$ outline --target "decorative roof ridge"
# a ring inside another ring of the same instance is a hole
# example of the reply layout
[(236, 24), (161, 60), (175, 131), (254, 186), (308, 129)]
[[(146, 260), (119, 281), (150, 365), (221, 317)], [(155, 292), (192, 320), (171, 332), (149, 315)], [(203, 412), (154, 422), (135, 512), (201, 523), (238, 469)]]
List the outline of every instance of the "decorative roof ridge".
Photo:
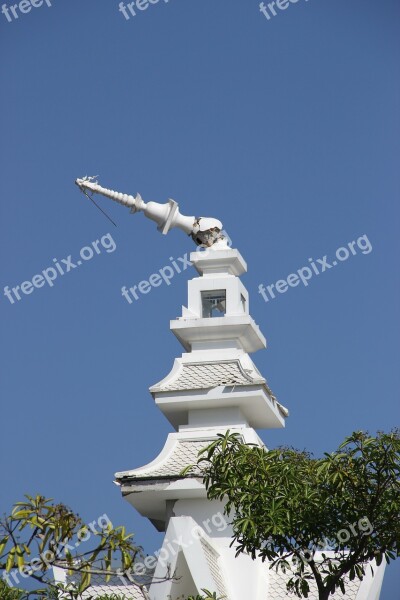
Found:
[[(259, 375), (256, 369), (250, 369), (245, 367), (241, 362), (240, 357), (213, 360), (195, 360), (182, 362), (182, 359), (176, 359), (172, 369), (165, 378), (149, 388), (152, 394), (164, 391), (178, 391), (181, 389), (211, 389), (220, 385), (230, 386), (229, 385), (258, 385), (267, 383), (265, 378)], [(224, 365), (233, 365), (238, 369), (238, 373), (245, 381), (241, 381), (229, 380), (229, 372), (226, 378), (221, 375), (221, 381), (208, 381), (204, 380), (204, 386), (194, 385), (192, 388), (189, 381), (184, 386), (180, 385), (174, 390), (174, 386), (180, 378), (186, 375), (185, 370), (187, 371), (195, 366), (200, 368), (224, 366)]]
[(269, 386), (267, 381), (265, 380), (264, 386), (268, 394), (273, 402), (275, 402), (282, 416), (287, 417), (290, 415), (289, 410), (277, 400), (277, 398)]
[[(133, 479), (137, 481), (141, 480), (156, 479), (186, 478), (180, 474), (183, 469), (193, 463), (197, 457), (200, 445), (204, 447), (216, 439), (216, 435), (210, 435), (209, 433), (203, 437), (194, 436), (190, 437), (170, 437), (161, 452), (154, 461), (142, 467), (126, 471), (115, 473), (116, 481), (120, 482), (122, 480)], [(196, 445), (191, 453), (187, 453), (189, 443)], [(187, 451), (182, 454), (179, 447)], [(196, 475), (193, 471), (192, 476)], [(196, 476), (199, 476), (199, 471)]]

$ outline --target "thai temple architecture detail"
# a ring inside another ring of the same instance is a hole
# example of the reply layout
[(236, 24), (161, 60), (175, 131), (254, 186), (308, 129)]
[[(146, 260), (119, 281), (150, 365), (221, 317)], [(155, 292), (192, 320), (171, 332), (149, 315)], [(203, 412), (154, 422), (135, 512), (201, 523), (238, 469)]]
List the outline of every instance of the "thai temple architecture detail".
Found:
[[(166, 543), (160, 556), (168, 556), (171, 572), (176, 572), (177, 578), (150, 586), (150, 597), (154, 600), (183, 597), (199, 593), (206, 588), (230, 599), (267, 598), (268, 586), (268, 570), (264, 563), (259, 565), (246, 556), (235, 558), (235, 551), (230, 547), (231, 531), (222, 514), (224, 506), (208, 500), (200, 473), (182, 477), (182, 469), (197, 461), (199, 451), (226, 430), (239, 432), (245, 442), (263, 445), (255, 430), (282, 427), (289, 412), (277, 400), (250, 357), (251, 353), (266, 347), (266, 340), (249, 313), (249, 296), (239, 277), (248, 269), (238, 250), (231, 249), (223, 240), (208, 248), (191, 253), (190, 260), (199, 274), (188, 283), (188, 301), (180, 316), (169, 325), (186, 352), (174, 362), (171, 372), (161, 381), (149, 388), (156, 403), (176, 431), (169, 435), (162, 453), (151, 463), (138, 469), (116, 473), (116, 478), (125, 499), (142, 515), (149, 519), (159, 531), (165, 531)], [(168, 540), (182, 539), (182, 549), (173, 555), (168, 547)], [(155, 570), (155, 579), (161, 579), (166, 573), (165, 560)]]
[[(188, 282), (188, 299), (179, 316), (170, 322), (170, 328), (183, 347), (183, 354), (174, 360), (170, 374), (149, 388), (155, 402), (173, 428), (160, 455), (147, 465), (116, 473), (115, 478), (125, 500), (160, 532), (165, 532), (164, 543), (158, 554), (153, 579), (146, 592), (151, 600), (176, 600), (198, 594), (205, 588), (228, 600), (282, 600), (288, 598), (285, 576), (270, 569), (267, 564), (243, 554), (235, 557), (235, 548), (231, 546), (231, 527), (224, 516), (222, 503), (208, 500), (200, 472), (195, 470), (184, 476), (181, 470), (197, 461), (199, 451), (227, 430), (239, 433), (244, 442), (265, 446), (255, 430), (282, 428), (289, 413), (273, 394), (266, 380), (252, 360), (250, 355), (267, 347), (266, 339), (250, 314), (249, 295), (240, 278), (247, 270), (247, 265), (238, 250), (229, 247), (222, 233), (222, 224), (215, 220), (181, 216), (174, 200), (162, 206), (102, 188), (90, 180), (76, 180), (83, 191), (99, 192), (131, 208), (133, 212), (140, 210), (156, 222), (160, 231), (165, 234), (173, 225), (181, 228), (202, 247), (189, 256), (197, 275)], [(345, 596), (337, 592), (331, 600), (379, 600), (384, 569), (383, 565), (360, 581), (350, 582)], [(126, 598), (143, 598), (143, 592), (136, 588), (111, 582), (108, 593), (124, 593)], [(105, 591), (103, 586), (91, 589), (92, 596)], [(309, 598), (316, 600), (318, 596), (315, 589)], [(166, 572), (176, 575), (165, 580)]]

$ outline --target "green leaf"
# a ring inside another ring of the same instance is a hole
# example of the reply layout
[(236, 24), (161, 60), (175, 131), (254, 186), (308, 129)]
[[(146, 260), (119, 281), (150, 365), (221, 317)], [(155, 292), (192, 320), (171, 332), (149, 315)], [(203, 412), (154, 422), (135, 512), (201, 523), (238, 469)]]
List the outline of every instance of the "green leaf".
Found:
[(21, 546), (16, 546), (16, 548), (17, 562), (18, 568), (22, 568), (24, 565), (25, 564), (23, 551), (22, 550), (20, 547)]
[(16, 549), (16, 547), (12, 547), (10, 551), (6, 562), (6, 571), (8, 572), (12, 569), (14, 565), (14, 561)]
[(7, 536), (1, 540), (0, 543), (0, 556), (2, 555), (7, 544), (9, 540), (8, 536)]
[(87, 571), (86, 571), (84, 572), (83, 572), (81, 580), (79, 587), (79, 591), (81, 592), (88, 588), (90, 585), (91, 577), (91, 573)]

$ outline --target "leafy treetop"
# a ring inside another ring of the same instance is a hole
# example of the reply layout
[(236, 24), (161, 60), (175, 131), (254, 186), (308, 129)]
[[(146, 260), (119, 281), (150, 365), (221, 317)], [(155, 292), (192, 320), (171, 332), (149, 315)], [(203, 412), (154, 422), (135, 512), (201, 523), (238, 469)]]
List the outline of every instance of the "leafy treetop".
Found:
[(201, 452), (200, 462), (209, 499), (225, 500), (225, 514), (232, 518), (233, 538), (238, 554), (243, 552), (270, 562), (272, 567), (289, 573), (287, 588), (299, 597), (308, 598), (311, 580), (316, 585), (320, 600), (326, 600), (338, 588), (345, 594), (346, 581), (364, 577), (367, 563), (374, 560), (378, 566), (384, 557), (388, 563), (399, 556), (400, 526), (399, 474), (400, 437), (398, 429), (388, 433), (380, 432), (374, 437), (362, 432), (355, 432), (340, 445), (338, 450), (319, 459), (313, 458), (308, 452), (286, 447), (268, 451), (260, 446), (244, 444), (239, 434), (226, 432)]

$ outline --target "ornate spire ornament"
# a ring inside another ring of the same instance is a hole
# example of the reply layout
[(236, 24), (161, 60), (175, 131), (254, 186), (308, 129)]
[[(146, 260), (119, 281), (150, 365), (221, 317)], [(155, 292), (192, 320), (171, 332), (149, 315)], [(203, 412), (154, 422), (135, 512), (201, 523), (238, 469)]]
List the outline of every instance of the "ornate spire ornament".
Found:
[(178, 203), (170, 198), (165, 204), (150, 201), (149, 203), (144, 202), (139, 192), (134, 196), (109, 189), (103, 187), (97, 182), (96, 177), (86, 177), (76, 179), (75, 183), (85, 195), (97, 193), (113, 200), (131, 209), (131, 213), (142, 211), (146, 217), (156, 222), (160, 232), (165, 235), (173, 228), (179, 228), (192, 238), (196, 245), (200, 246), (209, 247), (224, 239), (222, 232), (222, 223), (218, 220), (214, 218), (187, 216), (180, 214)]

